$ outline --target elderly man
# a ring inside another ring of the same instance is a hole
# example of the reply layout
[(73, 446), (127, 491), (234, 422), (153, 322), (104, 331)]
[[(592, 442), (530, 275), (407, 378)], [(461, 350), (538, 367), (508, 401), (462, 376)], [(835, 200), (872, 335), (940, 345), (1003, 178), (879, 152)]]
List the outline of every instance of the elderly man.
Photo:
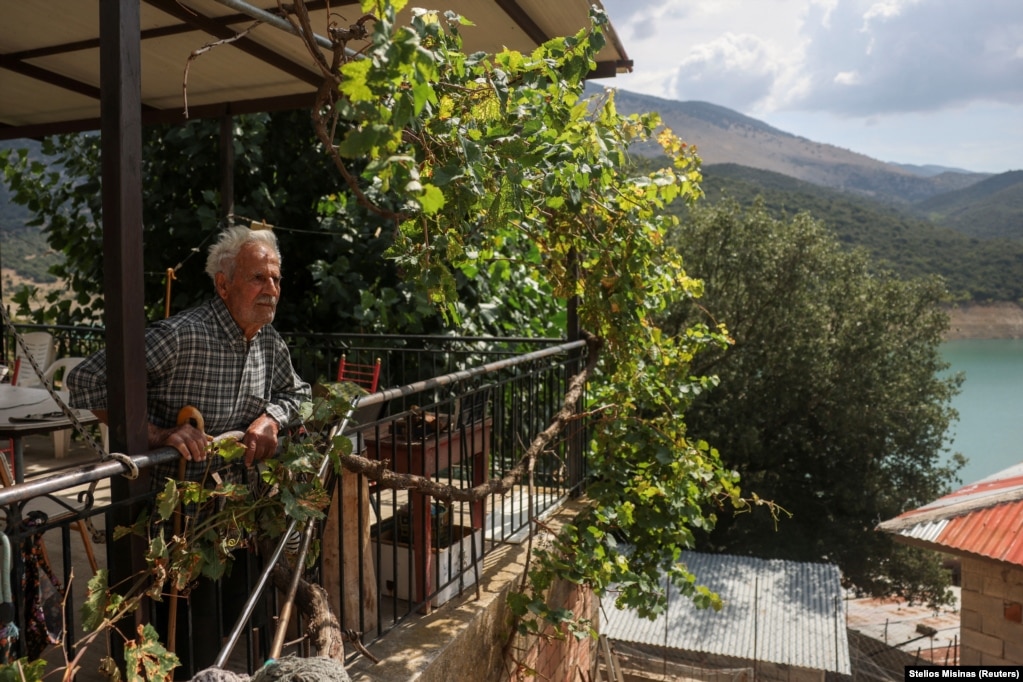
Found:
[[(205, 471), (206, 437), (191, 425), (177, 425), (178, 411), (188, 404), (198, 409), (205, 421), (206, 431), (213, 434), (234, 430), (244, 431), (245, 465), (274, 454), (280, 429), (297, 419), (299, 404), (310, 397), (310, 388), (293, 370), (287, 347), (272, 326), (281, 283), (281, 259), (274, 234), (236, 226), (225, 231), (209, 253), (206, 269), (214, 283), (217, 296), (207, 303), (151, 325), (145, 334), (149, 447), (174, 446), (189, 463), (186, 478), (192, 480)], [(76, 367), (67, 380), (73, 406), (92, 410), (104, 421), (106, 406), (106, 355), (101, 350)]]
[[(151, 449), (168, 446), (178, 450), (186, 462), (185, 480), (209, 480), (208, 471), (222, 468), (222, 462), (206, 461), (206, 435), (191, 424), (177, 424), (178, 412), (185, 406), (195, 407), (203, 417), (206, 432), (214, 435), (228, 431), (243, 431), (245, 468), (276, 453), (280, 430), (297, 421), (299, 404), (310, 397), (310, 386), (295, 373), (287, 347), (272, 325), (281, 287), (281, 258), (274, 233), (235, 226), (223, 232), (208, 254), (206, 270), (212, 279), (217, 296), (206, 303), (151, 325), (145, 332), (148, 424), (148, 444)], [(106, 353), (101, 351), (82, 362), (66, 377), (72, 405), (94, 411), (103, 422), (106, 418)], [(217, 605), (215, 596), (203, 582), (192, 593), (192, 636), (178, 634), (178, 641), (195, 646), (195, 663), (209, 665), (219, 650), (218, 619), (199, 614), (195, 609)], [(160, 488), (167, 477), (177, 478), (179, 467), (171, 463), (154, 470), (154, 484)], [(224, 479), (238, 481), (244, 478), (238, 464), (223, 472)], [(188, 647), (178, 647), (186, 671), (200, 669), (191, 663)], [(239, 587), (244, 601), (244, 580), (229, 580), (223, 587)]]

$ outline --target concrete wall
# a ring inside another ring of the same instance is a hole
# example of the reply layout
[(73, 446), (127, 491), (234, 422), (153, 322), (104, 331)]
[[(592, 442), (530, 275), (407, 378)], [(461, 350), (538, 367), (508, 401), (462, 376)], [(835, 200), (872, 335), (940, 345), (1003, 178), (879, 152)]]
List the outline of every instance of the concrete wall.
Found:
[(1023, 664), (1023, 624), (1020, 620), (1020, 611), (1023, 607), (1023, 567), (983, 559), (964, 557), (962, 564), (961, 634), (961, 665)]
[[(473, 588), (427, 615), (417, 617), (401, 625), (369, 648), (381, 661), (378, 665), (361, 657), (348, 669), (353, 682), (391, 681), (395, 680), (425, 682), (504, 682), (510, 680), (550, 680), (565, 682), (588, 681), (597, 641), (589, 637), (578, 640), (572, 635), (562, 638), (520, 636), (515, 633), (513, 617), (507, 605), (507, 593), (519, 587), (526, 562), (526, 545), (503, 545), (487, 555), (481, 575), (481, 597), (477, 600)], [(589, 590), (567, 583), (553, 586), (549, 603), (571, 609), (578, 615), (591, 618), (594, 628), (598, 627), (598, 602)], [(551, 527), (576, 516), (582, 508), (582, 501), (572, 501), (548, 522)], [(530, 670), (541, 670), (541, 676), (531, 675)]]

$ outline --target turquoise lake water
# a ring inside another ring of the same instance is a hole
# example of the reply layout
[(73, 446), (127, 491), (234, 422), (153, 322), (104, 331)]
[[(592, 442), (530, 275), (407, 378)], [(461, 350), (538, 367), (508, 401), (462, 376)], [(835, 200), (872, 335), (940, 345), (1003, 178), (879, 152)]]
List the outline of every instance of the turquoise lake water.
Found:
[(953, 438), (949, 449), (962, 453), (969, 461), (960, 474), (963, 484), (971, 483), (1023, 461), (1023, 340), (963, 340), (947, 342), (941, 346), (941, 353), (951, 366), (949, 372), (965, 372), (965, 379), (959, 395), (952, 401), (952, 406), (959, 411), (959, 421), (953, 425), (949, 435)]

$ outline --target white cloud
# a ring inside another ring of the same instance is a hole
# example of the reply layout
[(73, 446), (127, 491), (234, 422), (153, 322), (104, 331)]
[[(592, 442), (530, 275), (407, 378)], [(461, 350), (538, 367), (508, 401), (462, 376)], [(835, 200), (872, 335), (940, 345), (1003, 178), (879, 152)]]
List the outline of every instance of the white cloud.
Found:
[(696, 46), (682, 59), (668, 86), (668, 96), (679, 99), (701, 99), (739, 110), (748, 110), (769, 95), (777, 75), (768, 45), (755, 36), (727, 33), (713, 42)]
[[(796, 134), (860, 151), (852, 144), (841, 144), (842, 126), (835, 122), (847, 121), (849, 139), (876, 140), (880, 131), (891, 129), (916, 137), (940, 118), (964, 123), (953, 135), (979, 159), (982, 152), (993, 155), (982, 167), (989, 170), (1021, 164), (1004, 152), (1000, 163), (986, 138), (970, 144), (966, 139), (980, 136), (967, 114), (984, 111), (984, 124), (1000, 131), (1002, 139), (1020, 139), (1023, 110), (1023, 0), (715, 0), (701, 3), (690, 0), (604, 0), (604, 5), (637, 69), (634, 74), (615, 79), (613, 86), (666, 98), (710, 101), (775, 124), (784, 119), (810, 121), (819, 116), (821, 130), (829, 130), (839, 139), (817, 139), (808, 131), (777, 126)], [(929, 125), (911, 125), (914, 116), (926, 115)], [(899, 140), (892, 135), (892, 152), (896, 153)]]
[[(982, 3), (953, 0), (916, 0), (873, 3), (862, 0), (842, 0), (832, 9), (826, 21), (813, 10), (804, 27), (808, 45), (802, 69), (811, 86), (798, 97), (785, 103), (789, 108), (828, 111), (840, 115), (862, 116), (870, 114), (937, 110), (961, 106), (970, 101), (1019, 102), (1023, 96), (1023, 60), (1014, 54), (1023, 38), (1023, 3), (1018, 0), (986, 0)], [(859, 75), (853, 82), (837, 76), (850, 73)]]
[(841, 85), (858, 85), (861, 81), (860, 75), (854, 71), (842, 72), (835, 76), (835, 83)]

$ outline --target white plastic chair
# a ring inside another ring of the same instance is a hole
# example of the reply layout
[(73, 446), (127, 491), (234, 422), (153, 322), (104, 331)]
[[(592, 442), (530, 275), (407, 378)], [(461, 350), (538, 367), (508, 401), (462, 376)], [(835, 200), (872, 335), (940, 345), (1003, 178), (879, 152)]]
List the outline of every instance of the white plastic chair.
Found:
[[(52, 362), (45, 371), (43, 378), (46, 384), (55, 389), (61, 389), (69, 371), (84, 360), (84, 357), (65, 357)], [(72, 429), (66, 429), (53, 432), (54, 457), (58, 459), (65, 457), (69, 451)], [(59, 375), (59, 380), (55, 380)]]
[[(46, 384), (53, 388), (58, 390), (62, 388), (68, 372), (82, 362), (86, 358), (82, 357), (64, 357), (52, 362), (44, 371), (43, 380)], [(56, 384), (54, 380), (59, 373), (59, 380)]]
[[(47, 332), (37, 331), (39, 332), (28, 332), (21, 335), (24, 344), (42, 372), (46, 372), (55, 359), (56, 349), (53, 336)], [(21, 343), (16, 343), (16, 359), (21, 359), (20, 368), (16, 382), (16, 386), (42, 388), (43, 380), (37, 375), (26, 356)]]

